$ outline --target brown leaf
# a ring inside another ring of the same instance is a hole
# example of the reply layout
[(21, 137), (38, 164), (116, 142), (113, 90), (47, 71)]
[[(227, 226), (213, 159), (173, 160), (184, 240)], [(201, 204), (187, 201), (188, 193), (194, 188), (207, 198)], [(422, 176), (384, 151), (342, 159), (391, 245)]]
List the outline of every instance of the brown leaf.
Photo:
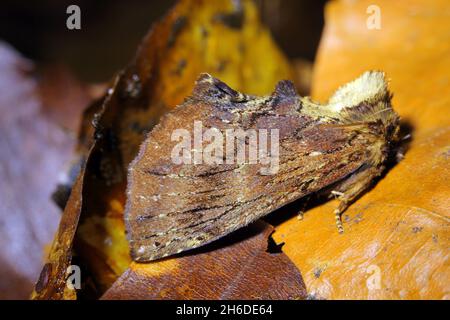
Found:
[(76, 295), (74, 291), (69, 289), (66, 285), (67, 269), (71, 264), (72, 258), (72, 252), (73, 242), (80, 214), (82, 198), (81, 192), (83, 180), (83, 176), (81, 173), (73, 186), (71, 194), (69, 198), (56, 235), (51, 248), (50, 253), (42, 270), (32, 295), (32, 299), (75, 299)]
[(268, 244), (267, 240), (273, 231), (272, 226), (260, 221), (247, 228), (234, 233), (231, 237), (218, 241), (202, 249), (193, 251), (188, 255), (147, 264), (132, 263), (128, 269), (104, 295), (101, 299), (302, 299), (306, 298), (306, 291), (300, 273), (283, 253), (271, 253), (267, 251)]
[(38, 93), (43, 105), (42, 110), (51, 121), (58, 124), (63, 128), (72, 133), (76, 133), (79, 129), (80, 123), (80, 113), (93, 99), (98, 97), (103, 92), (98, 92), (104, 85), (90, 85), (82, 84), (71, 74), (67, 68), (62, 65), (51, 65), (39, 68), (39, 82)]

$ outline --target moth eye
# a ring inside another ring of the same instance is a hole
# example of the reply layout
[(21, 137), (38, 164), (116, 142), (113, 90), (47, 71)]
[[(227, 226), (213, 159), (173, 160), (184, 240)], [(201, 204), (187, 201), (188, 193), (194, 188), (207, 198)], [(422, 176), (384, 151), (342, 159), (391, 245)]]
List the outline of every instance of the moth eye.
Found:
[(205, 237), (199, 236), (195, 239), (199, 241), (203, 241), (205, 239), (203, 238)]
[(389, 125), (387, 128), (386, 133), (387, 131), (387, 136), (390, 137), (393, 135), (395, 128), (393, 125)]
[(158, 242), (154, 242), (154, 244), (156, 247), (160, 246), (160, 243)]

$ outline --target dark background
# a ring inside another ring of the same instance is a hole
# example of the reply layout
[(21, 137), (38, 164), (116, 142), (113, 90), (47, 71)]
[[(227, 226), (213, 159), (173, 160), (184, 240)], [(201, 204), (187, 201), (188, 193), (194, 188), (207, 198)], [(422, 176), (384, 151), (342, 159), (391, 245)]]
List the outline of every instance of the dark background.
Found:
[[(10, 44), (26, 56), (42, 64), (60, 64), (68, 66), (80, 80), (91, 82), (108, 81), (115, 72), (123, 67), (133, 55), (141, 39), (146, 33), (153, 22), (161, 17), (173, 4), (175, 0), (154, 0), (150, 1), (140, 0), (41, 0), (37, 1), (21, 0), (2, 0), (0, 6), (0, 39)], [(262, 19), (269, 27), (282, 50), (291, 58), (302, 58), (313, 61), (323, 27), (323, 9), (325, 0), (254, 0), (261, 12)], [(81, 30), (67, 30), (66, 25), (66, 9), (71, 3), (81, 7)]]

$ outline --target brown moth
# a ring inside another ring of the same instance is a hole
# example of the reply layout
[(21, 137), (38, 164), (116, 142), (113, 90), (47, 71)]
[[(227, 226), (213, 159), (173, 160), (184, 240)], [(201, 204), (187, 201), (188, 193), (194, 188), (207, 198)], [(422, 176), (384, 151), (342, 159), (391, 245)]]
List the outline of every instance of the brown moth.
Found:
[[(398, 140), (399, 119), (391, 106), (391, 96), (382, 72), (366, 72), (360, 77), (337, 90), (326, 105), (315, 103), (308, 98), (298, 96), (292, 82), (280, 81), (272, 95), (265, 97), (250, 96), (235, 91), (222, 82), (205, 73), (200, 76), (191, 96), (181, 105), (163, 117), (158, 125), (149, 133), (136, 158), (129, 167), (129, 172), (125, 218), (132, 257), (137, 261), (149, 261), (201, 246), (244, 226), (293, 201), (331, 186), (341, 203), (335, 211), (339, 232), (343, 231), (340, 215), (352, 201), (368, 188), (374, 178), (381, 174), (394, 142)], [(245, 161), (231, 161), (243, 154), (247, 157)], [(195, 142), (188, 138), (197, 135)], [(261, 133), (274, 133), (265, 137)], [(270, 158), (275, 159), (272, 168)], [(179, 133), (190, 134), (187, 138)]]

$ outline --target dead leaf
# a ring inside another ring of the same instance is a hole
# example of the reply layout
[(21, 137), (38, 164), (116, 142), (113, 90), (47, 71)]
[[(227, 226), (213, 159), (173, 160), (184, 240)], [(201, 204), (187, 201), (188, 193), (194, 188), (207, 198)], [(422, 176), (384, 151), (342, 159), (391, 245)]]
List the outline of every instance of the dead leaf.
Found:
[[(128, 245), (124, 235), (123, 208), (125, 201), (126, 171), (129, 163), (136, 155), (144, 136), (158, 121), (161, 115), (181, 102), (191, 92), (196, 78), (202, 72), (208, 72), (224, 80), (239, 90), (256, 94), (268, 94), (278, 80), (292, 78), (289, 63), (275, 45), (268, 32), (260, 23), (256, 8), (251, 1), (234, 2), (225, 0), (210, 2), (181, 0), (162, 21), (154, 25), (142, 43), (134, 59), (124, 71), (120, 72), (102, 100), (96, 103), (87, 111), (83, 124), (87, 124), (94, 112), (95, 131), (91, 140), (89, 126), (83, 126), (79, 148), (81, 155), (93, 146), (87, 157), (83, 180), (81, 207), (74, 211), (80, 215), (80, 221), (76, 236), (75, 248), (81, 259), (86, 264), (96, 283), (99, 292), (105, 292), (130, 264)], [(72, 221), (76, 221), (73, 208), (66, 209), (64, 215), (73, 215)], [(53, 288), (48, 292), (63, 292), (63, 287)], [(65, 256), (70, 250), (70, 244), (66, 243)], [(60, 294), (51, 298), (62, 298)], [(50, 283), (61, 285), (58, 281)]]
[(284, 254), (267, 252), (268, 244), (267, 240), (273, 231), (272, 226), (260, 221), (247, 228), (239, 230), (230, 237), (220, 240), (199, 250), (193, 250), (190, 254), (175, 258), (168, 259), (146, 264), (132, 263), (129, 268), (102, 297), (102, 299), (306, 299), (306, 291), (300, 273)]
[(75, 291), (70, 289), (66, 286), (67, 268), (71, 265), (72, 259), (72, 250), (74, 238), (80, 214), (82, 198), (81, 192), (83, 181), (83, 176), (81, 173), (73, 186), (71, 194), (69, 198), (56, 235), (51, 248), (50, 253), (42, 270), (31, 297), (33, 299), (75, 299), (76, 295)]
[(372, 1), (335, 1), (328, 4), (326, 11), (326, 25), (313, 75), (313, 98), (324, 99), (340, 85), (366, 70), (383, 70), (391, 80), (390, 87), (394, 94), (393, 105), (405, 124), (412, 126), (412, 140), (403, 160), (391, 169), (372, 190), (352, 205), (344, 215), (345, 234), (341, 236), (335, 232), (334, 219), (331, 213), (335, 203), (329, 202), (307, 212), (301, 222), (295, 216), (278, 226), (273, 238), (286, 243), (283, 250), (302, 272), (309, 293), (312, 297), (331, 299), (449, 299), (449, 260), (450, 193), (449, 182), (450, 101), (449, 97), (450, 45), (448, 38), (449, 24), (446, 1), (423, 2), (419, 1), (397, 2), (379, 0), (377, 4), (381, 10), (381, 31), (366, 28), (367, 10)]

